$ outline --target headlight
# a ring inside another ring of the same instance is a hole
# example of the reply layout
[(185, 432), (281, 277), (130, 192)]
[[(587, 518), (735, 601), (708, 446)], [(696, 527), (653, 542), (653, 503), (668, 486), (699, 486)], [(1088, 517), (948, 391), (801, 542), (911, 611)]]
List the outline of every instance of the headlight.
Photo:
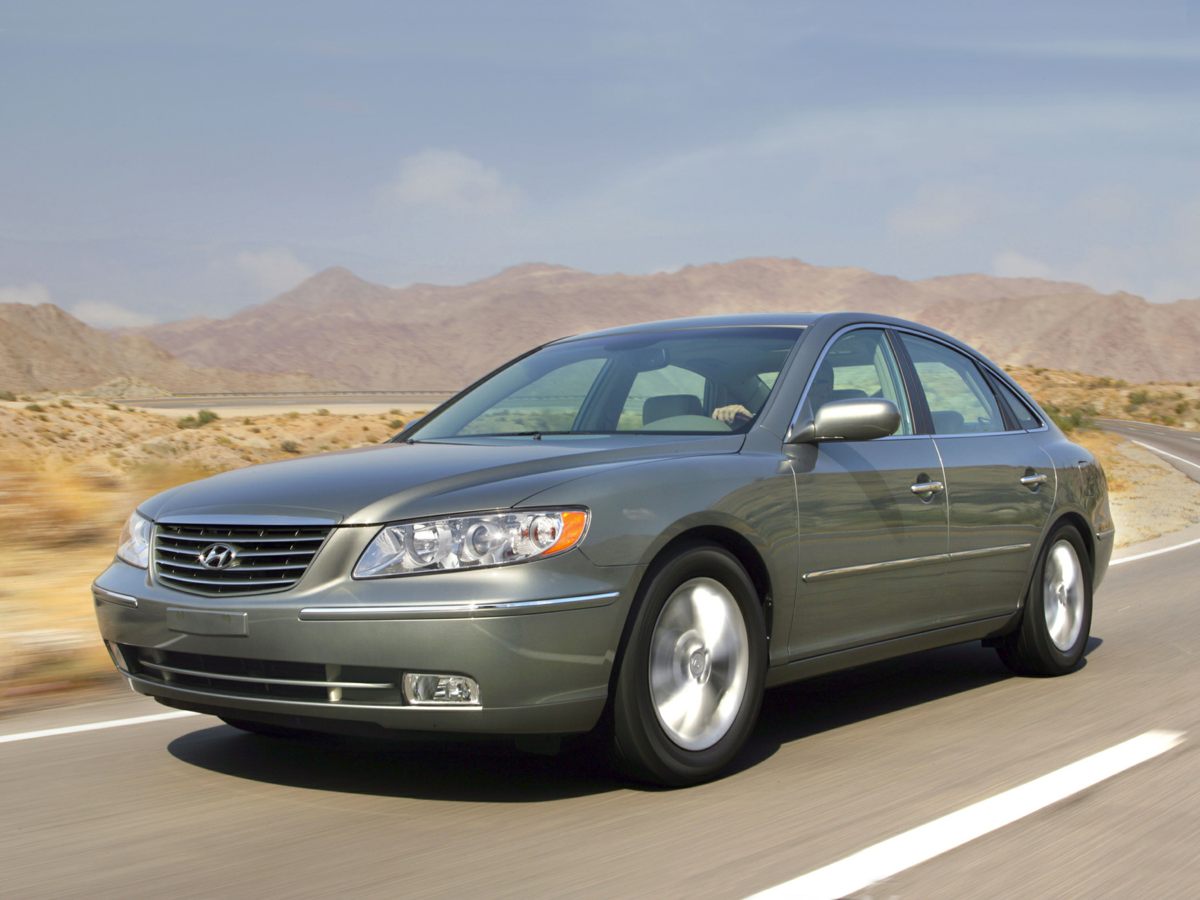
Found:
[(499, 565), (541, 558), (564, 552), (579, 543), (587, 528), (589, 513), (585, 510), (521, 510), (510, 512), (465, 516), (390, 525), (383, 528), (363, 553), (354, 569), (354, 578), (372, 578)]
[(149, 548), (152, 523), (135, 511), (129, 517), (122, 530), (116, 555), (120, 559), (134, 566), (141, 568), (148, 568)]

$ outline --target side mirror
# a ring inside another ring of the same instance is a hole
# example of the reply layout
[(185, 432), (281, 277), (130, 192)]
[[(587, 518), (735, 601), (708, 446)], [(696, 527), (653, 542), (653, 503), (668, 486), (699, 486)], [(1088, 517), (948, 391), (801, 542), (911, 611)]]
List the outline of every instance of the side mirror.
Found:
[(888, 400), (875, 398), (865, 398), (832, 401), (822, 405), (811, 419), (799, 421), (790, 431), (786, 443), (796, 444), (811, 443), (832, 440), (846, 440), (855, 441), (876, 439), (894, 434), (900, 426), (900, 413), (895, 404)]

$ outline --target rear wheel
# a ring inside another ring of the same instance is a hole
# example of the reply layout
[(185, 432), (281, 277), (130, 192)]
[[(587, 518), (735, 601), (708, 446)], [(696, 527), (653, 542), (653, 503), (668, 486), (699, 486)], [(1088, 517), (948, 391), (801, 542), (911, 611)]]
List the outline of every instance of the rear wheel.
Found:
[(702, 544), (679, 553), (651, 574), (618, 674), (613, 711), (613, 741), (622, 768), (637, 778), (670, 787), (694, 784), (714, 777), (733, 760), (753, 729), (761, 703), (766, 665), (766, 638), (761, 602), (749, 577), (734, 556), (716, 545)]
[(1073, 526), (1064, 524), (1055, 529), (1044, 544), (1030, 586), (1019, 627), (997, 644), (998, 653), (1007, 666), (1019, 674), (1041, 676), (1061, 675), (1073, 670), (1082, 659), (1089, 637), (1092, 612), (1092, 572), (1089, 558), (1081, 536)]

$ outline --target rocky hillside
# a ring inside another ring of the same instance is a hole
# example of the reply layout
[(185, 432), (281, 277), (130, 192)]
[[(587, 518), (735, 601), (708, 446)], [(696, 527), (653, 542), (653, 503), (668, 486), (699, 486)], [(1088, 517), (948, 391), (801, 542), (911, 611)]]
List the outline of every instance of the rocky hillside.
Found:
[(1155, 305), (1131, 294), (1102, 294), (1076, 283), (966, 275), (911, 281), (858, 269), (818, 267), (795, 260), (767, 258), (683, 268), (677, 272), (638, 276), (593, 274), (563, 267), (526, 264), (468, 285), (391, 288), (366, 282), (344, 268), (327, 269), (272, 301), (221, 320), (199, 319), (151, 327), (140, 332), (190, 364), (260, 372), (301, 371), (363, 389), (440, 389), (460, 386), (533, 344), (567, 334), (638, 321), (729, 312), (865, 310), (924, 321), (971, 342), (999, 361), (1074, 370), (1138, 381), (1183, 381), (1200, 378), (1200, 299)]
[(0, 391), (19, 392), (89, 388), (104, 383), (142, 385), (152, 394), (155, 388), (171, 391), (223, 391), (308, 390), (324, 383), (310, 376), (275, 372), (269, 374), (226, 371), (184, 363), (143, 335), (116, 334), (90, 327), (54, 305), (0, 304)]

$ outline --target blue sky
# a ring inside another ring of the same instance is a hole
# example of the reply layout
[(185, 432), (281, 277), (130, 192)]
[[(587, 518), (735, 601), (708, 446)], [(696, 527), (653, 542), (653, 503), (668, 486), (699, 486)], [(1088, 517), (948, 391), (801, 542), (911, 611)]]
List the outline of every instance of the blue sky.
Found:
[(1200, 296), (1200, 7), (1195, 3), (912, 3), (519, 2), (0, 2), (0, 301), (53, 301), (97, 324), (116, 325), (228, 312), (269, 298), (314, 271), (339, 263), (380, 283), (463, 282), (534, 259), (598, 271), (641, 273), (748, 256), (775, 255), (917, 277), (968, 271), (1064, 278), (1163, 300)]

